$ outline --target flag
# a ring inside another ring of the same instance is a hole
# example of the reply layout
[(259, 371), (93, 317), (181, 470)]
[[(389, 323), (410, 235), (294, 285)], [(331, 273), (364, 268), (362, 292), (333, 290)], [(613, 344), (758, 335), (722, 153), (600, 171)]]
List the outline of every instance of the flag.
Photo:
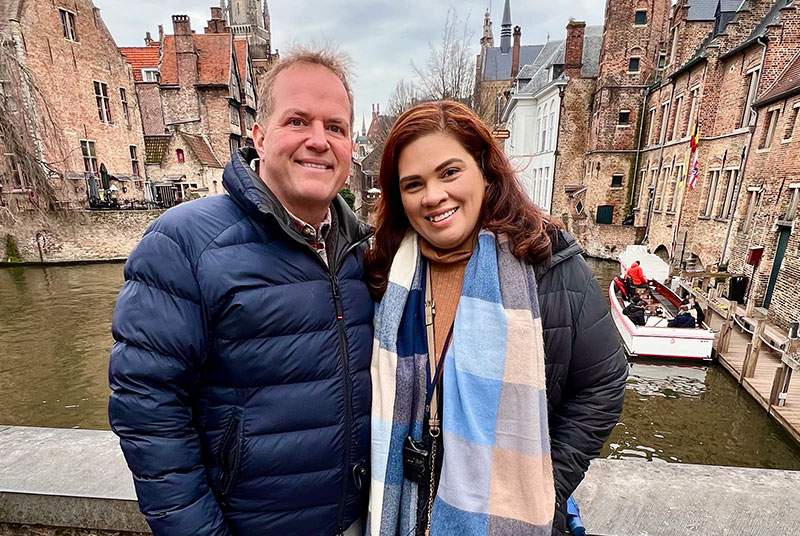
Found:
[(690, 144), (691, 152), (694, 153), (696, 152), (699, 142), (699, 125), (697, 121), (696, 121), (693, 127), (691, 135)]
[(688, 187), (690, 191), (696, 188), (697, 181), (699, 174), (699, 161), (696, 150), (694, 156), (689, 173)]

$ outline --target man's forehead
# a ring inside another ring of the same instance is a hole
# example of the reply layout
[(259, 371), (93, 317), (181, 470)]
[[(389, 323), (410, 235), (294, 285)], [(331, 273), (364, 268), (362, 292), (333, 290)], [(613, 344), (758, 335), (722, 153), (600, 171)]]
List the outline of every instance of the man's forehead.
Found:
[(346, 89), (338, 76), (326, 67), (320, 65), (298, 64), (289, 67), (277, 75), (272, 90), (273, 112), (279, 115), (291, 108), (298, 108), (307, 113), (315, 114), (320, 113), (342, 115), (344, 120), (350, 122), (351, 103)]

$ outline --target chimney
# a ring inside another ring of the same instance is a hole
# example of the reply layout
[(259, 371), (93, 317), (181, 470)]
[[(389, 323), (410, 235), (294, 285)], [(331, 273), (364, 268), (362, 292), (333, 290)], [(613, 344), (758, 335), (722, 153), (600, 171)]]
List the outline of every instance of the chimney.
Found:
[(198, 80), (198, 68), (197, 64), (198, 56), (195, 47), (193, 33), (191, 29), (189, 16), (185, 15), (173, 15), (172, 17), (174, 32), (176, 59), (177, 64), (178, 84), (183, 85), (194, 86)]
[(565, 45), (565, 62), (564, 69), (568, 76), (575, 77), (580, 76), (580, 71), (582, 67), (582, 59), (584, 43), (585, 30), (586, 22), (580, 21), (570, 20), (566, 27), (567, 35)]
[(211, 19), (208, 20), (206, 28), (204, 28), (204, 33), (208, 34), (221, 33), (229, 33), (229, 29), (226, 22), (223, 17), (222, 8), (218, 7), (211, 7)]
[(373, 122), (377, 120), (379, 115), (379, 109), (378, 107), (377, 109), (375, 104), (372, 104), (372, 120)]
[(515, 79), (519, 71), (521, 39), (521, 26), (515, 26), (513, 30), (513, 43), (512, 52), (511, 75), (511, 80)]
[(148, 31), (145, 36), (144, 41), (146, 46), (152, 46), (154, 42), (153, 41), (151, 35), (152, 34)]
[(158, 27), (159, 43), (163, 43), (164, 39), (164, 34), (163, 25), (159, 24)]

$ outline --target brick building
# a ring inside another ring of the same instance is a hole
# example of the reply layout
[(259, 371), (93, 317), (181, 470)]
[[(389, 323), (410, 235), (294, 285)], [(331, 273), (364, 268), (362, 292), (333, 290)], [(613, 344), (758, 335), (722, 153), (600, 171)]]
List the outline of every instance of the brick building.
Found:
[[(123, 203), (144, 200), (146, 176), (143, 161), (144, 145), (139, 108), (131, 68), (117, 48), (97, 9), (90, 0), (57, 0), (45, 3), (22, 0), (7, 0), (0, 8), (0, 32), (5, 60), (0, 82), (18, 120), (32, 137), (38, 158), (46, 168), (59, 205), (70, 208), (85, 207), (91, 199), (99, 202), (113, 199)], [(35, 200), (24, 175), (16, 167), (14, 154), (5, 153), (2, 161), (7, 171), (0, 180), (2, 205), (25, 209)]]
[[(173, 34), (166, 35), (159, 28), (159, 40), (155, 43), (148, 32), (144, 47), (130, 47), (122, 49), (138, 76), (136, 84), (144, 122), (147, 170), (153, 182), (153, 200), (169, 205), (193, 197), (222, 193), (221, 179), (224, 164), (229, 161), (231, 153), (243, 145), (252, 144), (252, 126), (255, 121), (257, 107), (254, 69), (247, 35), (235, 36), (223, 17), (223, 9), (214, 7), (203, 33), (198, 35), (191, 29), (189, 16), (173, 15)], [(158, 50), (158, 62), (154, 64), (154, 49)]]
[[(678, 0), (673, 6), (671, 0), (608, 0), (598, 82), (593, 95), (581, 196), (583, 221), (568, 201), (560, 209), (568, 224), (592, 253), (613, 258), (625, 244), (640, 242), (677, 266), (700, 269), (727, 268), (731, 273), (755, 276), (748, 292), (752, 304), (768, 309), (770, 317), (781, 326), (800, 317), (800, 296), (791, 289), (800, 270), (799, 245), (792, 229), (800, 194), (800, 163), (795, 131), (800, 103), (800, 10), (792, 0)], [(755, 271), (745, 262), (749, 248), (763, 248), (763, 258)], [(695, 189), (687, 187), (694, 155), (699, 163)], [(692, 153), (690, 138), (695, 128), (699, 134), (696, 154)]]
[(267, 0), (220, 0), (220, 7), (231, 32), (238, 38), (243, 38), (247, 43), (253, 71), (256, 79), (266, 72), (279, 57), (278, 51), (272, 49), (271, 22)]

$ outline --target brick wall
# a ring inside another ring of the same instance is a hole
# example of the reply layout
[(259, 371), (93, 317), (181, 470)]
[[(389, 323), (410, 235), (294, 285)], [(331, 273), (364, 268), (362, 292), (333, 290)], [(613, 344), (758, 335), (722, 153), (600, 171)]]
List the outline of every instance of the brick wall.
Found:
[(562, 107), (559, 121), (558, 144), (558, 153), (555, 166), (551, 213), (558, 218), (569, 211), (568, 201), (566, 197), (564, 187), (569, 184), (581, 184), (584, 176), (584, 161), (588, 140), (586, 126), (589, 121), (589, 112), (593, 92), (596, 83), (594, 79), (575, 78), (568, 81), (564, 91), (562, 101)]
[(23, 261), (38, 262), (37, 233), (42, 247), (44, 261), (79, 261), (126, 258), (133, 249), (150, 223), (164, 211), (80, 211), (76, 210), (49, 216), (45, 222), (35, 213), (20, 214), (15, 222), (0, 222), (0, 252), (4, 261), (6, 257), (5, 246), (6, 235), (10, 235), (14, 238)]
[[(51, 145), (48, 151), (48, 158), (56, 168), (66, 173), (78, 174), (82, 180), (84, 165), (81, 155), (80, 139), (95, 140), (98, 166), (103, 162), (111, 175), (130, 175), (132, 171), (129, 150), (129, 145), (136, 145), (140, 158), (140, 167), (144, 175), (144, 145), (136, 93), (130, 68), (117, 48), (99, 13), (90, 0), (57, 0), (53, 2), (25, 2), (19, 26), (24, 37), (26, 63), (33, 74), (35, 81), (50, 109), (50, 113), (60, 127), (66, 159), (62, 165), (63, 154)], [(101, 123), (93, 85), (94, 81), (104, 82), (107, 86), (111, 115), (111, 123)], [(79, 43), (64, 38), (59, 11), (60, 7), (74, 14), (76, 36)], [(119, 88), (125, 89), (128, 103), (129, 122), (125, 120)]]

